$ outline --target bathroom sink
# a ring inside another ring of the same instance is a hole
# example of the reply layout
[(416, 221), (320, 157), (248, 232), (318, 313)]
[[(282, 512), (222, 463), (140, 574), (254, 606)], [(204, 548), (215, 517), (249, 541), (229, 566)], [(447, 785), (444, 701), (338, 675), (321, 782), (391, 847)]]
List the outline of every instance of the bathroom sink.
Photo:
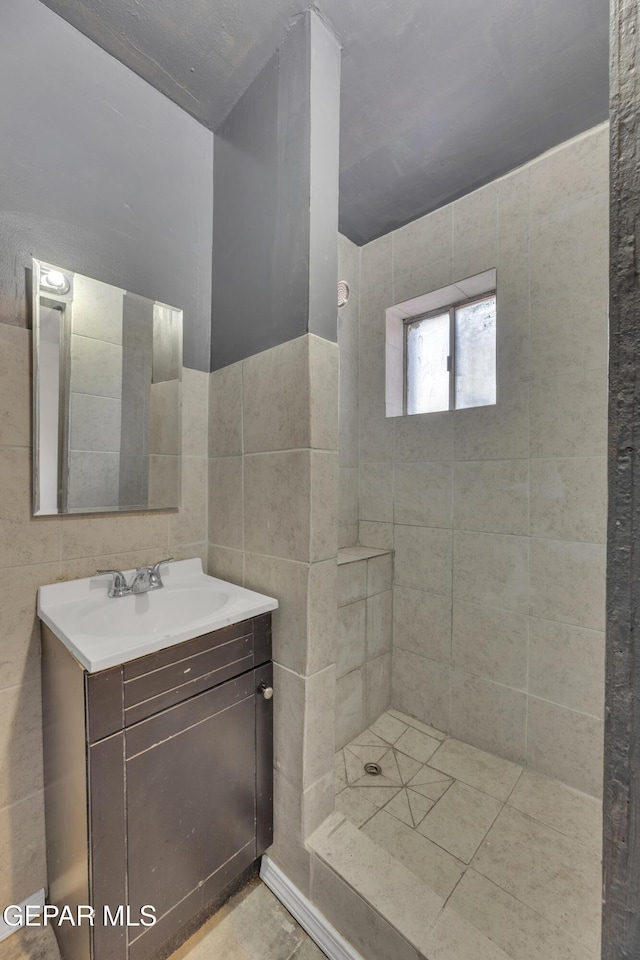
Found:
[[(139, 595), (116, 598), (108, 598), (109, 578), (102, 576), (42, 586), (38, 593), (38, 616), (67, 647), (86, 670), (96, 672), (240, 621), (254, 617), (277, 608), (277, 600), (204, 574), (200, 558), (171, 563), (162, 567), (163, 588)], [(127, 571), (127, 580), (131, 580), (133, 571)]]

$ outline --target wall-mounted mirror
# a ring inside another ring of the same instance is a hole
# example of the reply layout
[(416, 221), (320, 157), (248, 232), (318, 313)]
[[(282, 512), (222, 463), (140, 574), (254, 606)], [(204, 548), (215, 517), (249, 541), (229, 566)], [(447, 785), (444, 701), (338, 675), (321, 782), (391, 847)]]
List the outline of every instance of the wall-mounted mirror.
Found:
[(34, 515), (176, 508), (180, 505), (181, 455), (182, 311), (49, 263), (33, 259), (34, 431)]

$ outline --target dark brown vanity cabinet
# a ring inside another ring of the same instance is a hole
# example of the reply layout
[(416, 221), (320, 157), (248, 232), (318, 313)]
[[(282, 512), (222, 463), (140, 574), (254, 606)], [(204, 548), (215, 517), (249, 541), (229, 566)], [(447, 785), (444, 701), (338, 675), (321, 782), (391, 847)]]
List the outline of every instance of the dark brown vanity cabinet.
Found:
[[(272, 841), (272, 710), (271, 619), (268, 613), (98, 673), (88, 674), (47, 627), (43, 626), (43, 683), (46, 817), (49, 902), (59, 907), (88, 905), (95, 909), (94, 926), (62, 924), (56, 931), (64, 960), (146, 960), (169, 953), (226, 895)], [(152, 927), (141, 924), (152, 915), (142, 908), (153, 907), (157, 921)]]

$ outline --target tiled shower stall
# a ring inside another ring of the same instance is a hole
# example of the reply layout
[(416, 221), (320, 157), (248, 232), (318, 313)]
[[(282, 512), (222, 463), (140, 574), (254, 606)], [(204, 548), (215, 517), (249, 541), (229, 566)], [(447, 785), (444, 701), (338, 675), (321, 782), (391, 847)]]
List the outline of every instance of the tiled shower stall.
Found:
[[(608, 127), (604, 124), (452, 204), (360, 248), (339, 237), (339, 274), (350, 283), (351, 299), (339, 313), (340, 378), (339, 497), (340, 548), (372, 547), (393, 553), (393, 622), (389, 705), (477, 747), (529, 767), (594, 796), (601, 794), (604, 684), (608, 238)], [(497, 268), (497, 405), (395, 418), (385, 417), (385, 310), (396, 304), (492, 268)], [(373, 722), (363, 672), (369, 661), (355, 653), (378, 618), (371, 608), (341, 608), (338, 680), (338, 746)], [(339, 565), (339, 589), (350, 567)]]
[[(335, 800), (336, 810), (309, 839), (312, 899), (366, 957), (430, 957), (595, 960), (600, 956), (602, 758), (603, 754), (608, 294), (608, 128), (603, 124), (456, 202), (360, 248), (339, 236), (339, 276), (350, 285), (351, 297), (337, 317), (340, 360)], [(489, 406), (407, 416), (388, 416), (387, 310), (494, 268), (497, 272), (497, 404)]]
[[(69, 70), (56, 72), (57, 95), (72, 104), (81, 86), (90, 118), (57, 180), (49, 164), (32, 193), (41, 127), (30, 119), (31, 142), (13, 136), (15, 195), (26, 203), (4, 222), (12, 270), (3, 276), (0, 333), (0, 531), (4, 533), (0, 841), (3, 903), (18, 902), (46, 884), (41, 735), (39, 636), (34, 597), (40, 584), (92, 575), (98, 567), (130, 568), (166, 557), (201, 557), (208, 572), (274, 596), (274, 792), (275, 842), (268, 856), (368, 960), (417, 960), (427, 926), (438, 920), (442, 943), (451, 917), (444, 894), (480, 929), (492, 903), (516, 912), (518, 929), (534, 929), (540, 918), (565, 926), (579, 890), (599, 888), (593, 845), (601, 783), (603, 709), (608, 206), (607, 129), (601, 126), (475, 192), (361, 248), (338, 236), (339, 276), (350, 284), (350, 299), (335, 321), (334, 246), (337, 218), (338, 44), (311, 13), (298, 33), (306, 87), (272, 71), (287, 58), (266, 65), (269, 83), (305, 98), (305, 117), (313, 116), (314, 165), (304, 128), (287, 132), (300, 137), (299, 188), (316, 206), (303, 203), (308, 257), (283, 295), (281, 260), (265, 269), (265, 236), (238, 217), (236, 243), (230, 243), (230, 222), (246, 183), (216, 193), (230, 208), (216, 220), (213, 297), (228, 287), (229, 303), (214, 303), (214, 356), (221, 366), (209, 373), (214, 149), (210, 133), (34, 0), (11, 1), (6, 25), (12, 93), (29, 96), (28, 109), (49, 109), (28, 69), (35, 34), (52, 39)], [(108, 278), (185, 306), (187, 345), (183, 375), (182, 505), (179, 512), (33, 518), (30, 505), (30, 348), (23, 270), (35, 238), (92, 273), (114, 264)], [(394, 418), (385, 417), (385, 312), (389, 307), (494, 267), (497, 271), (498, 403), (490, 407)], [(481, 845), (481, 818), (451, 840), (437, 803), (441, 785), (460, 812), (471, 789), (483, 794), (505, 848), (519, 840), (522, 815), (553, 869), (570, 871), (555, 888), (546, 882), (543, 864), (526, 893), (526, 871), (514, 866), (511, 889)], [(339, 792), (359, 789), (360, 770), (348, 767), (344, 756), (379, 759), (392, 805), (364, 817), (343, 801), (356, 823), (336, 814), (334, 762), (337, 747)], [(256, 333), (245, 353), (220, 360), (220, 336), (238, 333), (238, 289), (259, 275)], [(98, 154), (110, 162), (88, 213), (77, 188)], [(256, 146), (270, 161), (291, 144), (266, 122)], [(542, 797), (537, 771), (584, 793), (567, 793), (560, 782)], [(120, 94), (108, 101), (83, 78), (98, 77)], [(134, 223), (122, 197), (134, 195), (147, 215)], [(261, 181), (253, 182), (253, 206), (274, 199)], [(261, 221), (270, 238), (281, 211), (267, 207)], [(164, 196), (172, 196), (180, 213), (167, 231)], [(584, 960), (586, 953), (569, 940), (562, 960)], [(423, 869), (444, 863), (451, 888)], [(554, 956), (543, 936), (531, 956)], [(215, 170), (223, 177), (225, 154), (219, 141)], [(315, 242), (332, 217), (330, 243)], [(473, 960), (485, 949), (469, 934)], [(148, 178), (149, 157), (163, 180)], [(573, 815), (584, 827), (566, 835)], [(272, 90), (261, 76), (253, 91)]]

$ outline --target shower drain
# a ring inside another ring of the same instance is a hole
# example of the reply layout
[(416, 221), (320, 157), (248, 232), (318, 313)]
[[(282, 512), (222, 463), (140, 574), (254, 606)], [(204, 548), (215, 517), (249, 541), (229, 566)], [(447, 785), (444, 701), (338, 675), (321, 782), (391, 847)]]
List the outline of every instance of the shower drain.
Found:
[(382, 771), (381, 767), (378, 763), (372, 762), (368, 762), (364, 764), (364, 770), (366, 774), (373, 776), (377, 776), (381, 775)]

